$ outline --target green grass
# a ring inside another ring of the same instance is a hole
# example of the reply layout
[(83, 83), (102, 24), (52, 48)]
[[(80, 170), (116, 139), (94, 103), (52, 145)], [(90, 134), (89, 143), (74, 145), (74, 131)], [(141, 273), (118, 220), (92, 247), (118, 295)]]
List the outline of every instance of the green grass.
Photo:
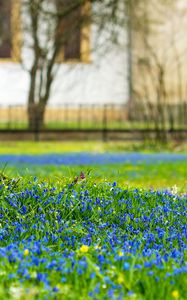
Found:
[[(5, 171), (6, 174), (11, 177), (23, 177), (36, 176), (42, 179), (54, 182), (68, 178), (75, 178), (82, 170), (90, 178), (91, 178), (97, 182), (110, 181), (110, 182), (117, 181), (120, 186), (124, 186), (150, 188), (152, 187), (161, 189), (166, 188), (171, 188), (176, 184), (182, 192), (187, 190), (187, 162), (185, 161), (165, 162), (154, 164), (139, 163), (138, 165), (127, 164), (84, 166), (39, 166), (27, 165), (15, 166), (7, 165)], [(101, 142), (36, 142), (0, 142), (0, 154), (36, 154), (55, 153), (86, 152), (102, 153), (107, 151), (112, 152), (118, 152), (129, 151), (150, 153), (159, 152), (170, 152), (187, 153), (187, 144), (178, 144), (170, 143), (166, 145), (151, 143), (142, 143), (138, 142), (134, 143), (126, 142), (109, 142), (105, 143)], [(0, 169), (3, 170), (4, 165), (0, 163)]]
[(187, 143), (183, 143), (171, 142), (167, 144), (162, 144), (148, 141), (146, 142), (117, 142), (87, 141), (79, 141), (47, 142), (43, 142), (21, 141), (8, 141), (4, 142), (0, 141), (0, 154), (37, 154), (52, 153), (75, 152), (96, 152), (100, 153), (105, 152), (121, 152), (125, 151), (129, 152), (133, 151), (134, 152), (144, 152), (148, 153), (161, 152), (170, 152), (187, 153)]
[[(7, 300), (62, 300), (114, 300), (118, 299), (137, 300), (186, 300), (186, 274), (184, 270), (184, 261), (186, 257), (185, 245), (186, 209), (187, 173), (187, 161), (175, 161), (153, 164), (139, 163), (135, 165), (129, 164), (116, 164), (85, 166), (44, 166), (24, 164), (16, 165), (0, 165), (1, 170), (6, 177), (0, 176), (0, 261), (1, 268), (0, 277), (0, 299)], [(174, 151), (185, 153), (187, 146), (170, 144), (166, 145), (134, 143), (70, 142), (57, 143), (43, 142), (36, 143), (30, 142), (1, 142), (0, 149), (0, 154), (27, 154), (60, 153), (88, 151), (95, 152), (115, 151), (168, 152)], [(152, 191), (168, 189), (173, 193)], [(82, 171), (85, 175), (84, 180), (79, 176)]]
[(55, 184), (45, 184), (33, 179), (29, 181), (25, 178), (17, 183), (6, 180), (1, 180), (0, 198), (1, 202), (1, 217), (0, 262), (1, 266), (0, 279), (0, 297), (4, 300), (13, 300), (17, 299), (28, 300), (45, 300), (49, 299), (58, 300), (105, 300), (128, 299), (141, 300), (186, 300), (187, 289), (184, 262), (186, 258), (185, 245), (185, 212), (186, 198), (167, 193), (160, 193), (135, 189), (121, 189), (115, 184), (101, 183), (93, 185), (93, 180), (81, 179), (70, 185), (62, 181)]
[[(151, 122), (139, 121), (129, 121), (124, 119), (124, 116), (119, 116), (119, 120), (109, 120), (110, 116), (109, 118), (107, 114), (106, 120), (101, 115), (99, 119), (98, 118), (94, 118), (94, 114), (89, 116), (89, 111), (88, 113), (89, 119), (83, 118), (83, 121), (78, 114), (76, 119), (75, 118), (71, 120), (71, 115), (69, 118), (67, 115), (67, 119), (63, 116), (60, 118), (65, 121), (46, 121), (43, 128), (50, 129), (101, 129), (105, 128), (112, 129), (155, 129), (155, 123), (150, 121)], [(28, 122), (26, 121), (21, 121), (23, 120), (17, 121), (11, 120), (9, 123), (8, 119), (6, 123), (5, 121), (0, 122), (0, 129), (27, 129), (28, 127)], [(174, 129), (179, 129), (183, 130), (187, 129), (187, 126), (184, 124), (175, 124)], [(166, 125), (166, 130), (170, 130), (171, 128), (171, 124), (166, 122), (165, 127)]]
[[(112, 182), (117, 181), (120, 186), (147, 188), (170, 189), (176, 185), (179, 189), (179, 191), (186, 192), (187, 190), (187, 162), (183, 161), (179, 162), (169, 163), (147, 164), (140, 163), (136, 165), (126, 164), (117, 164), (98, 166), (100, 165), (90, 166), (44, 166), (30, 165), (14, 166), (6, 165), (5, 174), (9, 177), (19, 178), (20, 177), (28, 178), (31, 176), (36, 176), (42, 180), (55, 183), (63, 180), (66, 181), (69, 177), (72, 181), (81, 171), (85, 173), (88, 179), (97, 182), (103, 182), (107, 181)], [(3, 164), (0, 168), (3, 169)]]

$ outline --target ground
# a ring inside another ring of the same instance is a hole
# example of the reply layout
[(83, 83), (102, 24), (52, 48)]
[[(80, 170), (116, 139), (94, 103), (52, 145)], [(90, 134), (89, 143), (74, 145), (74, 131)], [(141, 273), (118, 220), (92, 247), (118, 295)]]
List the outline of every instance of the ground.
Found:
[(0, 146), (1, 176), (0, 195), (1, 199), (0, 214), (0, 298), (5, 299), (117, 299), (157, 300), (186, 299), (186, 274), (187, 270), (186, 257), (187, 245), (186, 241), (187, 167), (186, 144), (174, 149), (174, 145), (150, 145), (145, 150), (142, 144), (104, 143), (30, 143), (15, 143), (11, 142)]

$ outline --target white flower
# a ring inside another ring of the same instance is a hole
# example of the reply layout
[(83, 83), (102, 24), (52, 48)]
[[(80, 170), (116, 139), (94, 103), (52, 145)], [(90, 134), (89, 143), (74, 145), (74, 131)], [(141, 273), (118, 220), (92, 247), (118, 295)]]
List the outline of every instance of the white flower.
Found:
[(175, 185), (171, 188), (171, 192), (173, 195), (177, 195), (178, 191), (178, 187)]

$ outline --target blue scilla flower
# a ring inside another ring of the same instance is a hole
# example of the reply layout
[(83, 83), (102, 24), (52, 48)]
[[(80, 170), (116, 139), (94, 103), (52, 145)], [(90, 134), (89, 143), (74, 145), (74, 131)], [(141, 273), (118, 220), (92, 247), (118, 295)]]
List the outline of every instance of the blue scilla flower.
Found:
[(134, 267), (136, 269), (141, 269), (142, 267), (143, 266), (139, 264), (135, 264)]
[(153, 276), (154, 275), (154, 271), (151, 271), (147, 272), (148, 276)]
[(77, 271), (78, 275), (83, 275), (85, 272), (85, 270), (80, 268), (77, 268)]
[[(3, 241), (6, 237), (6, 230), (1, 228), (0, 231), (0, 241)], [(3, 250), (0, 250), (0, 257), (1, 255), (1, 251)]]
[(9, 279), (13, 279), (17, 277), (18, 276), (14, 273), (9, 273), (8, 276)]
[(104, 264), (106, 260), (104, 256), (104, 255), (99, 254), (97, 257), (100, 265)]
[(15, 263), (16, 261), (16, 255), (12, 254), (10, 254), (9, 256), (8, 254), (8, 259), (9, 263)]
[(44, 282), (42, 283), (48, 284), (48, 274), (46, 273), (39, 273), (41, 272), (37, 273), (37, 277), (35, 278), (40, 282)]
[(176, 249), (173, 249), (172, 253), (171, 251), (171, 257), (174, 258), (180, 258), (181, 256), (181, 252)]
[(40, 259), (38, 257), (34, 256), (32, 258), (32, 264), (36, 266), (39, 266), (40, 262)]
[(90, 275), (90, 279), (94, 279), (96, 277), (96, 273), (94, 272), (93, 271)]
[(151, 261), (147, 261), (144, 263), (144, 267), (147, 268), (151, 268), (153, 264)]
[(17, 208), (18, 207), (17, 203), (16, 203), (13, 201), (9, 200), (10, 207), (11, 205), (13, 208)]
[(19, 269), (21, 270), (17, 269), (19, 270), (17, 271), (19, 275), (20, 275), (22, 279), (28, 279), (26, 280), (30, 279), (30, 275), (28, 269), (24, 268), (25, 269)]
[(52, 291), (54, 292), (58, 292), (59, 290), (59, 288), (55, 286), (56, 287), (53, 287)]
[[(153, 163), (161, 161), (177, 161), (186, 159), (186, 154), (171, 154), (161, 153), (153, 154), (131, 153), (105, 153), (101, 154), (79, 153), (72, 153), (70, 154), (50, 154), (34, 156), (30, 155), (1, 155), (0, 158), (2, 162), (21, 163), (47, 165), (51, 164), (60, 165), (60, 164), (67, 165), (88, 165), (95, 164), (118, 163), (125, 163), (130, 162), (134, 164), (141, 162)], [(37, 183), (37, 178), (35, 178), (35, 183)]]
[(20, 213), (23, 214), (23, 215), (27, 213), (27, 208), (24, 204), (20, 210)]
[(98, 206), (101, 202), (101, 200), (97, 197), (96, 196), (95, 202)]
[(108, 291), (108, 297), (112, 299), (113, 299), (114, 295), (114, 291), (111, 287)]
[(130, 268), (130, 264), (128, 262), (124, 262), (123, 267), (124, 270), (129, 270)]
[(55, 260), (53, 260), (47, 264), (46, 268), (49, 269), (55, 269), (53, 268), (57, 266), (57, 261)]
[(94, 293), (97, 294), (101, 293), (100, 292), (100, 283), (97, 283), (94, 289)]
[(83, 268), (87, 268), (88, 264), (85, 257), (82, 258), (82, 259), (78, 261), (78, 265)]

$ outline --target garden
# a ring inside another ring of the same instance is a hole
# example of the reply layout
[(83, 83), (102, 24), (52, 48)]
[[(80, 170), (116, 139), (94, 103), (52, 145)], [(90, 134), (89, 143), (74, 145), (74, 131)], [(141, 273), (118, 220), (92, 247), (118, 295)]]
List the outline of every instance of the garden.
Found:
[(91, 142), (85, 143), (55, 143), (9, 142), (1, 145), (0, 156), (1, 171), (0, 184), (1, 205), (0, 210), (0, 299), (108, 299), (167, 300), (176, 299), (185, 300), (187, 293), (187, 281), (186, 277), (187, 267), (187, 223), (187, 156), (185, 149), (171, 152), (169, 148), (150, 148), (146, 151), (142, 151), (141, 145), (129, 145)]

